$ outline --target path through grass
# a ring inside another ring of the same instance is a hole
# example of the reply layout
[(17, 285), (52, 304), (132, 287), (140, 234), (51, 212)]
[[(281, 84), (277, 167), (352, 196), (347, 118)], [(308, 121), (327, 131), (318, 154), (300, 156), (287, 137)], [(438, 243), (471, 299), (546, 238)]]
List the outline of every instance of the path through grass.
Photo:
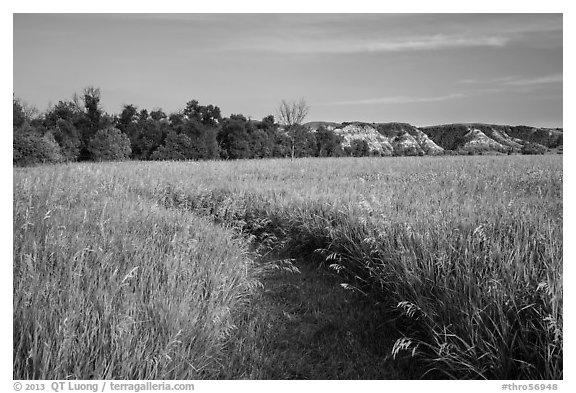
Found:
[(340, 285), (342, 278), (314, 262), (299, 259), (294, 264), (300, 272), (270, 268), (261, 276), (262, 288), (253, 298), (249, 309), (245, 310), (235, 336), (225, 350), (229, 360), (223, 364), (221, 378), (280, 379), (400, 379), (412, 378), (417, 374), (409, 360), (392, 359), (390, 353), (398, 334), (393, 320), (388, 319), (384, 305), (375, 304), (363, 295)]

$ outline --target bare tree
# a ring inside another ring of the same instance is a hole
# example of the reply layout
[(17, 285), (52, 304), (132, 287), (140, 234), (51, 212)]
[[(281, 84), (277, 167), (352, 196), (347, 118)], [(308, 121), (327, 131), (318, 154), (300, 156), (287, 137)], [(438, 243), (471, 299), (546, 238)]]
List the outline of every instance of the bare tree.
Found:
[(72, 97), (72, 101), (75, 107), (79, 112), (83, 112), (84, 110), (84, 105), (76, 92), (75, 91)]
[(25, 118), (29, 123), (40, 115), (40, 111), (34, 106), (25, 101), (21, 100), (16, 100), (18, 101), (20, 105)]
[(305, 100), (302, 98), (297, 101), (294, 100), (290, 101), (282, 100), (278, 109), (277, 115), (280, 123), (284, 125), (287, 133), (291, 140), (291, 158), (294, 159), (295, 147), (295, 137), (296, 127), (302, 124), (310, 109)]

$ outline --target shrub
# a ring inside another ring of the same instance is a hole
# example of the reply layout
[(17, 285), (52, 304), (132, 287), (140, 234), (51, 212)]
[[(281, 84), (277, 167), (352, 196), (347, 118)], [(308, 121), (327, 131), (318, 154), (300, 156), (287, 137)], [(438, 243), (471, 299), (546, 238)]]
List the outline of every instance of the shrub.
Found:
[(130, 141), (127, 135), (115, 128), (111, 127), (105, 129), (99, 130), (89, 143), (88, 150), (95, 161), (110, 161), (123, 160), (127, 159), (131, 153)]
[(547, 148), (545, 146), (535, 143), (530, 142), (526, 142), (522, 147), (521, 149), (521, 153), (525, 155), (531, 155), (544, 154), (547, 152)]
[(25, 125), (15, 130), (13, 140), (13, 164), (21, 166), (34, 165), (42, 163), (55, 163), (63, 161), (61, 150), (53, 135), (49, 132), (43, 135), (41, 135), (29, 126)]
[(188, 160), (194, 158), (194, 153), (192, 140), (186, 134), (177, 134), (171, 131), (166, 138), (164, 144), (156, 149), (150, 157), (154, 160)]
[(362, 139), (356, 139), (351, 141), (351, 154), (355, 157), (363, 157), (370, 156), (370, 149), (369, 145), (367, 141)]
[(55, 141), (59, 144), (64, 161), (76, 161), (80, 153), (81, 141), (79, 132), (73, 125), (73, 124), (66, 120), (58, 119), (56, 123), (56, 128), (53, 132)]

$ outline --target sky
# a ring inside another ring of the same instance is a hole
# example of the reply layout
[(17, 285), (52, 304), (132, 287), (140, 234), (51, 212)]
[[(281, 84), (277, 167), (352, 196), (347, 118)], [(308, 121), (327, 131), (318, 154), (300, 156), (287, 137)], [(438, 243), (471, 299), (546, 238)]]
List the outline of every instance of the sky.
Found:
[(219, 106), (224, 116), (239, 113), (257, 120), (275, 113), (280, 101), (304, 98), (311, 108), (306, 121), (406, 122), (419, 126), (462, 122), (563, 127), (563, 14), (13, 14), (13, 91), (15, 96), (43, 111), (51, 104), (67, 100), (87, 86), (100, 87), (103, 108), (110, 113), (119, 113), (126, 104), (136, 105), (140, 109), (162, 109), (168, 113), (181, 109), (192, 99)]

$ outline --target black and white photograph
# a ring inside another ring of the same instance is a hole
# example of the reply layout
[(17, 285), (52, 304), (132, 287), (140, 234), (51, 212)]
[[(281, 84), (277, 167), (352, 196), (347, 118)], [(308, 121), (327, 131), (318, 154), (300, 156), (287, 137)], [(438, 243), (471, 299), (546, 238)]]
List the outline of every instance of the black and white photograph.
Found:
[(529, 390), (560, 391), (564, 380), (563, 299), (563, 23), (563, 12), (430, 13), (334, 12), (317, 12), (127, 12), (13, 12), (12, 254), (12, 382), (14, 391), (211, 391), (200, 381), (331, 380), (381, 381), (370, 390), (386, 391), (386, 381), (442, 380), (504, 381), (484, 391)]

